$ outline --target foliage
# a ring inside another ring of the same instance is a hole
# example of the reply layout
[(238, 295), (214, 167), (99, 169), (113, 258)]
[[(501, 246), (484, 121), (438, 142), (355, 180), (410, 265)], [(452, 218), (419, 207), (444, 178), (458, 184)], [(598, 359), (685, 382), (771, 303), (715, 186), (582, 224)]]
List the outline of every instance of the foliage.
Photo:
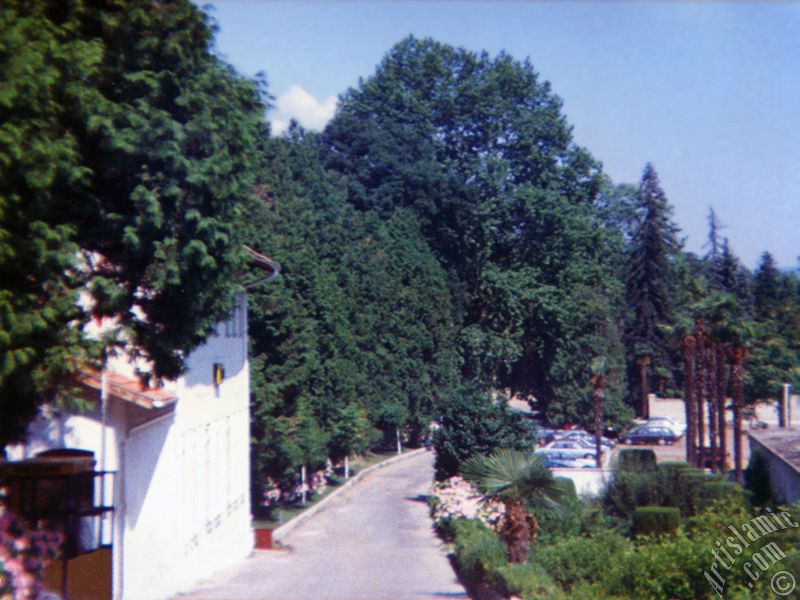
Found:
[(642, 395), (650, 390), (648, 382), (641, 379), (647, 374), (649, 364), (651, 370), (657, 367), (673, 370), (675, 363), (672, 349), (661, 327), (673, 323), (673, 261), (680, 248), (676, 238), (677, 228), (670, 219), (671, 210), (654, 168), (649, 162), (645, 167), (638, 191), (639, 207), (643, 214), (640, 224), (633, 237), (626, 282), (626, 299), (627, 313), (625, 333), (625, 344), (627, 349), (629, 381), (638, 383), (638, 392), (632, 392), (631, 397), (643, 402)]
[(635, 536), (646, 535), (657, 535), (675, 532), (682, 521), (679, 509), (674, 507), (650, 506), (638, 507), (633, 513), (632, 518), (632, 530)]
[(546, 571), (563, 589), (568, 591), (581, 582), (595, 583), (601, 581), (606, 577), (611, 566), (618, 562), (624, 562), (625, 556), (629, 551), (630, 543), (627, 539), (611, 531), (604, 531), (590, 537), (574, 536), (558, 541), (550, 546), (538, 546), (533, 553), (531, 562), (544, 567)]
[[(504, 53), (494, 58), (411, 36), (392, 48), (372, 75), (342, 96), (339, 110), (322, 135), (325, 165), (339, 176), (349, 201), (361, 210), (385, 216), (404, 206), (418, 217), (424, 237), (447, 273), (462, 377), (492, 387), (503, 387), (523, 397), (536, 397), (551, 419), (561, 423), (583, 417), (589, 404), (589, 354), (610, 354), (612, 365), (622, 366), (616, 308), (621, 291), (607, 247), (616, 238), (607, 222), (596, 218), (593, 202), (602, 182), (597, 163), (573, 142), (559, 100), (527, 61), (521, 63)], [(618, 419), (624, 379), (620, 369), (614, 373), (608, 395), (609, 414)]]
[(352, 209), (320, 164), (316, 137), (295, 127), (282, 139), (263, 139), (263, 169), (257, 189), (259, 199), (252, 216), (254, 235), (283, 264), (282, 278), (250, 292), (250, 334), (251, 338), (253, 486), (255, 496), (268, 479), (293, 479), (301, 465), (298, 455), (292, 451), (291, 423), (301, 415), (313, 422), (325, 441), (319, 451), (336, 460), (365, 451), (378, 442), (394, 445), (396, 430), (411, 444), (421, 443), (437, 410), (438, 399), (449, 392), (454, 382), (455, 363), (450, 330), (449, 296), (442, 271), (420, 233), (416, 218), (409, 211), (398, 211), (382, 220)]
[[(637, 508), (647, 506), (663, 506), (674, 507), (680, 510), (681, 515), (685, 517), (697, 514), (707, 507), (708, 503), (704, 501), (705, 485), (720, 481), (706, 475), (703, 470), (690, 467), (687, 463), (673, 462), (665, 462), (644, 470), (624, 469), (617, 465), (612, 479), (605, 488), (603, 495), (603, 506), (610, 515), (628, 520)], [(726, 494), (721, 489), (712, 491)]]
[(518, 596), (524, 599), (551, 598), (558, 593), (558, 588), (543, 567), (535, 563), (521, 564), (508, 563), (494, 568), (489, 575), (494, 588), (507, 596)]
[(615, 468), (619, 471), (642, 472), (656, 471), (656, 459), (655, 452), (651, 449), (625, 448), (619, 451), (617, 456)]
[(565, 488), (558, 485), (549, 469), (544, 466), (544, 459), (539, 455), (503, 448), (487, 456), (472, 457), (462, 465), (462, 472), (465, 479), (474, 483), (482, 494), (488, 497), (500, 498), (509, 497), (532, 499), (541, 495), (552, 498), (560, 497)]
[(471, 584), (475, 584), (482, 580), (493, 568), (506, 563), (506, 550), (505, 546), (497, 534), (488, 527), (477, 520), (460, 519), (455, 521), (454, 526), (455, 533), (454, 542), (455, 555), (460, 574)]
[(472, 457), (463, 464), (462, 471), (465, 479), (475, 484), (480, 492), (488, 498), (501, 501), (504, 505), (505, 511), (500, 532), (502, 538), (508, 546), (509, 562), (520, 563), (526, 559), (530, 543), (536, 536), (538, 525), (527, 511), (526, 504), (532, 504), (536, 502), (557, 503), (567, 488), (556, 482), (551, 472), (544, 465), (544, 459), (537, 455), (507, 448), (501, 448), (490, 455)]
[(711, 509), (714, 505), (721, 504), (728, 506), (738, 506), (747, 507), (748, 505), (744, 488), (740, 485), (736, 483), (728, 481), (710, 481), (701, 485), (699, 492), (698, 512), (703, 512)]
[(527, 502), (528, 511), (536, 516), (538, 522), (537, 543), (542, 544), (549, 544), (559, 539), (573, 535), (581, 534), (584, 524), (584, 509), (577, 495), (574, 483), (571, 479), (563, 477), (555, 477), (555, 484), (560, 487), (559, 500), (557, 504), (550, 502), (533, 499)]
[(20, 436), (36, 405), (60, 392), (69, 392), (69, 375), (97, 355), (80, 330), (90, 316), (113, 317), (128, 350), (150, 362), (154, 377), (175, 377), (183, 370), (185, 356), (208, 336), (229, 311), (245, 259), (240, 218), (250, 195), (255, 151), (264, 109), (257, 84), (240, 78), (212, 52), (212, 29), (203, 13), (188, 1), (168, 2), (141, 0), (122, 4), (111, 0), (91, 3), (5, 2), (0, 9), (0, 66), (7, 82), (0, 100), (0, 163), (4, 174), (0, 187), (0, 390), (4, 415), (0, 446)]
[(487, 455), (501, 448), (509, 448), (532, 451), (536, 443), (533, 431), (524, 418), (509, 409), (506, 402), (501, 399), (493, 400), (489, 393), (482, 391), (477, 385), (466, 385), (443, 399), (440, 405), (439, 428), (434, 432), (433, 444), (436, 454), (435, 464), (437, 480), (457, 474), (466, 460), (479, 455)]

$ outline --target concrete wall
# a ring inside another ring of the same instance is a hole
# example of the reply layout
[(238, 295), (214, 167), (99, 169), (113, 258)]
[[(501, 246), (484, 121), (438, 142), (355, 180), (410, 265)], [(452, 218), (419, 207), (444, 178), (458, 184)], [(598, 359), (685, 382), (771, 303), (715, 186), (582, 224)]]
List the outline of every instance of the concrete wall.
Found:
[(577, 494), (581, 497), (593, 497), (601, 494), (613, 474), (613, 469), (579, 468), (581, 469), (552, 469), (552, 472), (555, 477), (565, 477), (571, 479), (575, 485)]
[[(661, 398), (651, 393), (649, 401), (650, 415), (654, 416), (668, 417), (681, 424), (685, 424), (685, 406), (683, 400), (679, 398)], [(778, 415), (777, 400), (771, 404), (760, 404), (756, 406), (754, 418), (750, 421), (745, 421), (745, 427), (750, 422), (756, 422), (761, 421), (766, 423), (771, 427), (777, 427), (779, 422)], [(800, 396), (792, 394), (792, 420), (795, 425), (800, 425)], [(732, 411), (727, 409), (726, 413), (728, 422), (732, 422)]]
[(800, 501), (800, 475), (783, 460), (766, 448), (756, 440), (751, 437), (749, 437), (751, 452), (758, 452), (767, 459), (770, 477), (770, 485), (773, 497), (775, 501), (781, 504), (790, 504)]

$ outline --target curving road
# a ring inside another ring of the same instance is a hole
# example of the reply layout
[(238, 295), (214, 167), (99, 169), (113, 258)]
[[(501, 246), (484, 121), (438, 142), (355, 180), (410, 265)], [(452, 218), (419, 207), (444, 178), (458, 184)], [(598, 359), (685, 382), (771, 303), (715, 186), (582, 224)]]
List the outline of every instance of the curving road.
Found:
[(258, 551), (234, 570), (220, 575), (179, 598), (185, 600), (410, 600), (441, 598), (469, 598), (458, 582), (441, 545), (434, 534), (424, 498), (430, 487), (433, 457), (431, 453), (423, 453), (373, 471), (353, 486), (343, 491), (322, 511), (297, 526), (282, 539), (290, 551)]

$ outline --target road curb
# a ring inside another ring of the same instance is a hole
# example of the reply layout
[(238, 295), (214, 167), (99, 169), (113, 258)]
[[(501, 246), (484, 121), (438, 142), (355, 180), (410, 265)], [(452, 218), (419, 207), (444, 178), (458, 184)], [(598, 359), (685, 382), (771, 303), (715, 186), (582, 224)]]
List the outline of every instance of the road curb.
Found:
[(273, 540), (279, 541), (300, 524), (310, 517), (319, 513), (342, 492), (353, 486), (364, 477), (373, 471), (390, 465), (414, 456), (417, 456), (427, 451), (424, 447), (385, 460), (360, 471), (339, 487), (317, 503), (305, 511), (294, 517), (279, 527), (273, 530)]

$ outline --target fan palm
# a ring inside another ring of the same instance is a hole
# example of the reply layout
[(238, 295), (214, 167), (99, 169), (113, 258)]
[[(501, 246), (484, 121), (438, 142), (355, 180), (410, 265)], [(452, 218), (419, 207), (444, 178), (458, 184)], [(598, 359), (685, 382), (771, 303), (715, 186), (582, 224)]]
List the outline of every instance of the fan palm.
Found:
[(501, 449), (488, 456), (474, 457), (465, 462), (462, 468), (462, 476), (468, 481), (474, 483), (483, 496), (502, 502), (505, 508), (505, 518), (500, 535), (508, 547), (509, 561), (513, 563), (520, 563), (526, 560), (535, 523), (528, 514), (525, 507), (526, 501), (542, 501), (553, 504), (561, 496), (562, 490), (550, 471), (544, 466), (544, 459), (539, 456), (511, 449)]

